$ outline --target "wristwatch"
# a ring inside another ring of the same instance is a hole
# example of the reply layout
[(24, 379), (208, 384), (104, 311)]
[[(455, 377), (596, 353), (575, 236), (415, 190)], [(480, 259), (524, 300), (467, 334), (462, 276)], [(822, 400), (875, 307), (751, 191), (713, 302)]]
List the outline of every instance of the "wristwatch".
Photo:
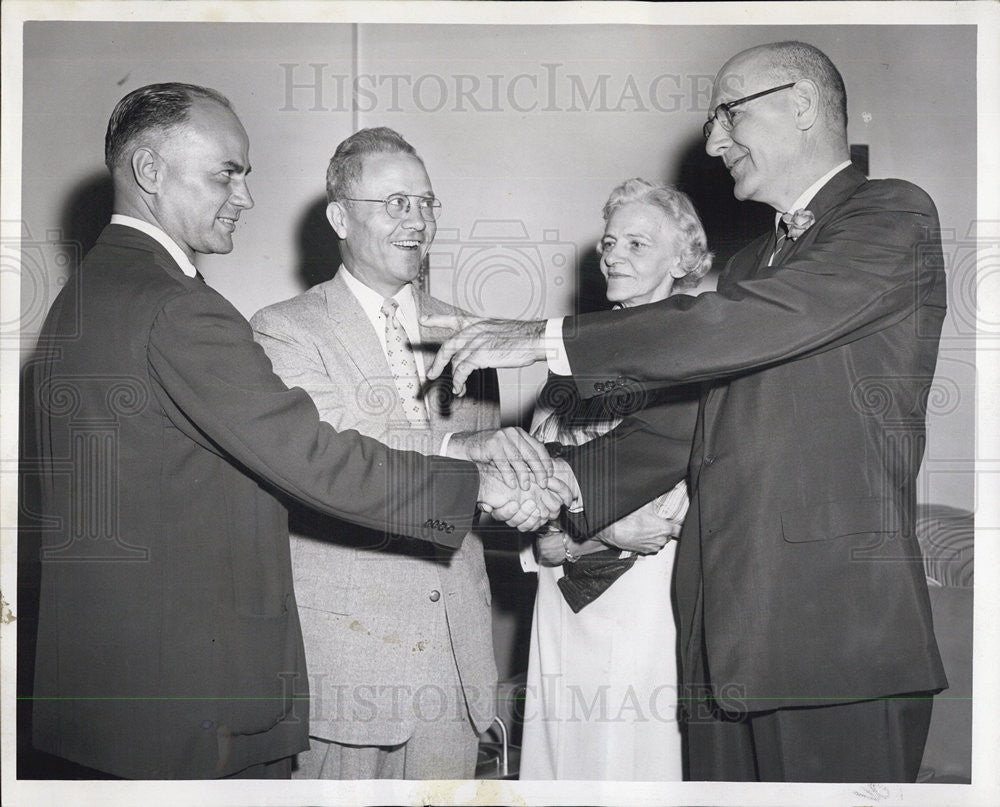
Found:
[(563, 537), (563, 543), (565, 555), (565, 562), (574, 563), (578, 561), (580, 557), (579, 555), (575, 555), (570, 549), (570, 539), (568, 535), (564, 534)]

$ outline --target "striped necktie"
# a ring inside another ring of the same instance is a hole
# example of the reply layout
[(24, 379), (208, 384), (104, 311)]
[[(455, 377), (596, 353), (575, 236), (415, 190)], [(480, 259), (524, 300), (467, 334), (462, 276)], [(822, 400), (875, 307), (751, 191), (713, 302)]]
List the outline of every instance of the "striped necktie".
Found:
[(789, 243), (790, 239), (788, 233), (788, 224), (783, 220), (780, 219), (775, 231), (775, 245), (770, 258), (768, 265), (773, 265), (783, 248)]
[(391, 298), (386, 298), (383, 302), (380, 310), (385, 318), (385, 336), (388, 361), (404, 412), (411, 425), (426, 427), (429, 423), (428, 413), (424, 403), (420, 396), (420, 382), (417, 370), (416, 361), (411, 345), (404, 329), (396, 317), (398, 302)]

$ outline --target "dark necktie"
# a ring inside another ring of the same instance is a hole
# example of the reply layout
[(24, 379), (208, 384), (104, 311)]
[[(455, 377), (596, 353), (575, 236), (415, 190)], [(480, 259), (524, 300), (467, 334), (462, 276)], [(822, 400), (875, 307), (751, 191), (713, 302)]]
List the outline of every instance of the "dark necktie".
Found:
[(775, 232), (775, 245), (770, 258), (769, 265), (774, 265), (777, 261), (778, 257), (782, 250), (790, 241), (788, 230), (788, 225), (783, 219), (779, 219), (779, 222)]

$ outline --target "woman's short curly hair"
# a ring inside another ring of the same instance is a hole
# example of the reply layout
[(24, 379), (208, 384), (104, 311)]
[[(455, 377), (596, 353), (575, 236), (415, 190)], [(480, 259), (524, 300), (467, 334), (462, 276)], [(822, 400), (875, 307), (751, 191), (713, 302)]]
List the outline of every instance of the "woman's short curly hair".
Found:
[(681, 266), (685, 271), (685, 278), (676, 282), (682, 286), (694, 286), (711, 268), (713, 255), (707, 248), (707, 241), (703, 226), (691, 200), (686, 194), (667, 184), (654, 184), (640, 178), (633, 178), (622, 183), (613, 190), (603, 208), (603, 217), (606, 223), (616, 208), (631, 202), (641, 202), (658, 207), (678, 230), (681, 236), (678, 246)]

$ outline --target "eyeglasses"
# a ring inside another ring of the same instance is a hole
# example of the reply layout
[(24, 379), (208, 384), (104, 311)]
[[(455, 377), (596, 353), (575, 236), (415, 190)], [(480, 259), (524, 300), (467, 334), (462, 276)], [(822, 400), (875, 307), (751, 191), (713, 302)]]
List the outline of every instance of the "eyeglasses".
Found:
[(718, 120), (724, 131), (732, 131), (734, 124), (730, 110), (736, 106), (772, 93), (794, 87), (796, 82), (792, 82), (728, 102), (720, 104), (713, 110), (710, 116), (703, 126), (703, 134), (706, 140), (710, 137), (715, 121)]
[(394, 219), (401, 219), (410, 213), (411, 206), (410, 199), (417, 199), (416, 206), (422, 218), (426, 221), (436, 221), (441, 209), (441, 203), (437, 198), (415, 195), (393, 194), (383, 199), (367, 199), (345, 198), (340, 201), (366, 202), (383, 204), (388, 216)]

